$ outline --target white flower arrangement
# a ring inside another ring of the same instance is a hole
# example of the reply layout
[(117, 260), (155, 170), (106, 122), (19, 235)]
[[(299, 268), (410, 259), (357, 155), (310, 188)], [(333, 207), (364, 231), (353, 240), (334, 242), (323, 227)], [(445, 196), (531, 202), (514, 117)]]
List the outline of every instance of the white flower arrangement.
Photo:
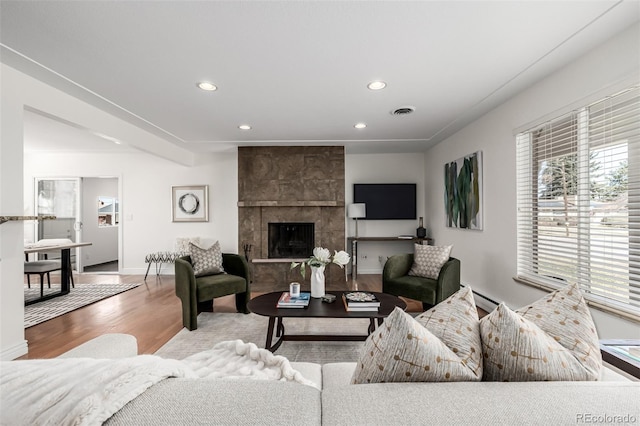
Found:
[(290, 269), (293, 269), (300, 265), (300, 271), (303, 278), (305, 277), (306, 266), (321, 268), (331, 263), (334, 263), (338, 265), (342, 268), (349, 263), (350, 257), (348, 253), (342, 250), (340, 251), (334, 251), (334, 255), (331, 255), (330, 250), (322, 247), (317, 247), (313, 249), (313, 255), (308, 260), (301, 262), (292, 262)]

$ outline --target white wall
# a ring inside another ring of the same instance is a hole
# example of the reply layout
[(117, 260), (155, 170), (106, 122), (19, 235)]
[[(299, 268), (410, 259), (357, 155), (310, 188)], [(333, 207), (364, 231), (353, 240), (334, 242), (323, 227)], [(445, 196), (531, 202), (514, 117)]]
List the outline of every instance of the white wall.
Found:
[(105, 178), (83, 177), (81, 182), (82, 200), (82, 240), (92, 242), (92, 245), (81, 249), (82, 255), (82, 264), (84, 267), (118, 260), (118, 240), (119, 226), (99, 226), (98, 221), (98, 198), (101, 197), (119, 198), (118, 185), (118, 178)]
[[(23, 319), (24, 315), (23, 270), (24, 255), (23, 250), (23, 224), (19, 222), (7, 222), (0, 225), (0, 360), (13, 359), (27, 352), (27, 343), (24, 337)], [(4, 69), (0, 69), (0, 92), (2, 93), (0, 107), (0, 215), (23, 215), (22, 182), (22, 172), (23, 152), (22, 148), (23, 132), (22, 122), (23, 118), (22, 88), (7, 79)]]
[[(109, 154), (50, 154), (26, 153), (24, 161), (25, 182), (31, 181), (34, 175), (60, 176), (72, 173), (79, 176), (94, 175), (119, 176), (122, 182), (121, 205), (122, 249), (120, 271), (126, 274), (144, 274), (147, 266), (144, 262), (145, 255), (151, 252), (173, 250), (176, 238), (196, 236), (220, 241), (221, 247), (226, 252), (238, 252), (237, 181), (237, 153), (216, 154), (204, 164), (188, 167), (143, 153)], [(171, 216), (171, 185), (209, 185), (209, 222), (187, 222), (173, 223)], [(162, 273), (173, 273), (173, 269), (166, 266)], [(25, 196), (25, 203), (32, 203), (33, 197)], [(30, 187), (25, 185), (25, 195)]]
[[(417, 200), (417, 217), (425, 216), (425, 190), (424, 153), (407, 153), (403, 154), (348, 154), (345, 158), (345, 201), (347, 205), (353, 203), (353, 183), (416, 183)], [(358, 274), (364, 274), (381, 273), (386, 259), (393, 254), (413, 252), (412, 242), (401, 241), (380, 243), (368, 242), (358, 244)], [(418, 219), (414, 220), (358, 220), (358, 235), (362, 237), (383, 237), (403, 235), (416, 235), (416, 229), (418, 225)], [(346, 236), (355, 236), (355, 221), (347, 218)]]
[[(152, 134), (123, 121), (1, 63), (0, 68), (1, 109), (0, 120), (0, 215), (24, 215), (23, 138), (23, 114), (25, 106), (45, 112), (83, 127), (115, 138), (137, 148), (153, 152), (164, 158), (172, 159), (175, 163), (171, 163), (167, 160), (153, 160), (159, 167), (143, 179), (148, 185), (137, 185), (136, 189), (141, 191), (155, 187), (153, 175), (162, 175), (165, 164), (170, 163), (170, 168), (178, 168), (177, 163), (190, 165), (196, 161), (194, 155)], [(27, 352), (27, 343), (24, 338), (23, 246), (24, 238), (24, 224), (17, 222), (10, 222), (0, 225), (0, 304), (0, 360), (13, 359)], [(66, 154), (55, 160), (60, 164), (73, 164), (73, 160), (82, 160)], [(153, 235), (163, 235), (162, 227), (151, 229), (143, 227)], [(140, 211), (155, 211), (139, 204), (131, 202)], [(139, 156), (138, 161), (147, 161), (148, 156)], [(154, 199), (159, 203), (167, 197), (161, 196)], [(115, 172), (105, 172), (106, 175), (121, 175)], [(69, 171), (58, 171), (68, 177)], [(219, 177), (214, 171), (212, 179)], [(217, 164), (212, 164), (208, 168), (215, 168)], [(130, 258), (137, 257), (135, 252)], [(144, 240), (139, 234), (138, 240)], [(139, 251), (145, 250), (138, 246)]]
[[(454, 244), (452, 256), (461, 259), (461, 279), (464, 284), (471, 285), (474, 290), (496, 301), (503, 301), (515, 309), (544, 296), (542, 291), (514, 282), (512, 278), (516, 275), (516, 156), (515, 129), (531, 124), (550, 114), (565, 110), (612, 93), (634, 81), (637, 85), (640, 72), (640, 51), (637, 44), (640, 39), (640, 26), (636, 25), (605, 44), (507, 102), (428, 151), (425, 160), (427, 186), (426, 207), (427, 224), (437, 244)], [(478, 150), (483, 150), (484, 186), (484, 231), (472, 231), (444, 227), (443, 177), (444, 164)], [(601, 338), (639, 338), (640, 334), (638, 324), (592, 309), (592, 313)]]

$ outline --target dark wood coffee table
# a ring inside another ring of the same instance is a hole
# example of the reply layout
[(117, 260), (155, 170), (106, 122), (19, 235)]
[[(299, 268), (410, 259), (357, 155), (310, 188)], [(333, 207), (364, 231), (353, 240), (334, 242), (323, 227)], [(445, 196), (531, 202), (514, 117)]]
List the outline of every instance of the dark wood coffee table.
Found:
[[(406, 310), (406, 303), (398, 297), (388, 294), (373, 292), (380, 301), (382, 306), (376, 311), (370, 311), (360, 312), (346, 311), (342, 298), (343, 292), (326, 292), (336, 296), (336, 300), (332, 303), (325, 303), (320, 299), (312, 298), (307, 308), (277, 308), (276, 306), (282, 292), (272, 292), (251, 299), (248, 304), (249, 310), (256, 314), (269, 317), (265, 348), (274, 353), (284, 341), (364, 341), (383, 321), (396, 307)], [(324, 334), (318, 335), (286, 335), (282, 318), (366, 318), (370, 320), (366, 335), (328, 335)], [(272, 344), (274, 326), (278, 340)]]

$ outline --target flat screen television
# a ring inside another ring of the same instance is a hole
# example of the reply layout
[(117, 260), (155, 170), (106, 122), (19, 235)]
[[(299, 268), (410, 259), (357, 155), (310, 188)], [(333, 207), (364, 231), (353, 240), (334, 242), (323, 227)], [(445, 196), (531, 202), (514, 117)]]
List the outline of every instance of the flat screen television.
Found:
[(393, 220), (416, 219), (416, 184), (401, 183), (399, 184), (354, 184), (354, 203), (366, 203), (366, 220)]

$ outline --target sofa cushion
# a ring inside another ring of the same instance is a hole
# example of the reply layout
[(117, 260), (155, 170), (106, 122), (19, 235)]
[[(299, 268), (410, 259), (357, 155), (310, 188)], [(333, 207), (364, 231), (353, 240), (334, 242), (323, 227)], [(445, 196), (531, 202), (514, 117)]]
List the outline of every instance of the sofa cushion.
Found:
[(555, 380), (564, 381), (598, 380), (601, 374), (602, 362), (596, 330), (587, 305), (578, 286), (574, 284), (553, 292), (541, 299), (515, 312), (502, 303), (490, 314), (482, 319), (480, 325), (484, 362), (484, 381), (551, 381)]
[(322, 420), (321, 409), (321, 391), (313, 387), (291, 382), (269, 381), (246, 379), (166, 379), (150, 388), (127, 404), (104, 424), (109, 425), (194, 425), (198, 424), (219, 425), (320, 425)]
[(219, 241), (216, 241), (210, 248), (204, 249), (190, 242), (189, 245), (189, 250), (191, 258), (194, 274), (197, 277), (208, 275), (217, 274), (224, 272), (223, 265), (223, 259)]
[(467, 286), (432, 308), (416, 317), (416, 321), (423, 325), (457, 355), (461, 361), (473, 374), (478, 380), (482, 378), (483, 364), (482, 355), (482, 344), (480, 336), (478, 311), (476, 307), (472, 289)]
[(416, 425), (536, 425), (571, 425), (598, 422), (593, 420), (599, 415), (635, 417), (629, 423), (637, 421), (639, 415), (637, 405), (640, 394), (638, 383), (586, 382), (530, 382), (508, 383), (486, 382), (459, 382), (455, 383), (390, 383), (362, 385), (350, 385), (324, 390), (322, 394), (322, 411), (323, 425), (374, 425), (393, 424)]
[(331, 363), (322, 364), (322, 377), (323, 391), (330, 391), (334, 388), (342, 386), (351, 386), (351, 377), (352, 377), (358, 364), (355, 362), (335, 362)]
[(137, 339), (133, 335), (118, 333), (107, 333), (94, 338), (58, 356), (58, 358), (108, 358), (112, 359), (130, 357), (138, 355)]
[(367, 339), (359, 357), (358, 364), (351, 380), (353, 384), (392, 382), (448, 381), (475, 380), (480, 380), (481, 376), (472, 371), (459, 356), (436, 336), (409, 315), (397, 307), (383, 323)]
[(448, 260), (453, 246), (434, 246), (418, 244), (414, 244), (414, 262), (408, 275), (424, 277), (434, 279), (438, 278), (441, 268)]
[(308, 362), (291, 362), (291, 367), (299, 372), (306, 379), (313, 382), (317, 385), (318, 389), (322, 389), (323, 385), (322, 369), (322, 365), (320, 364)]

